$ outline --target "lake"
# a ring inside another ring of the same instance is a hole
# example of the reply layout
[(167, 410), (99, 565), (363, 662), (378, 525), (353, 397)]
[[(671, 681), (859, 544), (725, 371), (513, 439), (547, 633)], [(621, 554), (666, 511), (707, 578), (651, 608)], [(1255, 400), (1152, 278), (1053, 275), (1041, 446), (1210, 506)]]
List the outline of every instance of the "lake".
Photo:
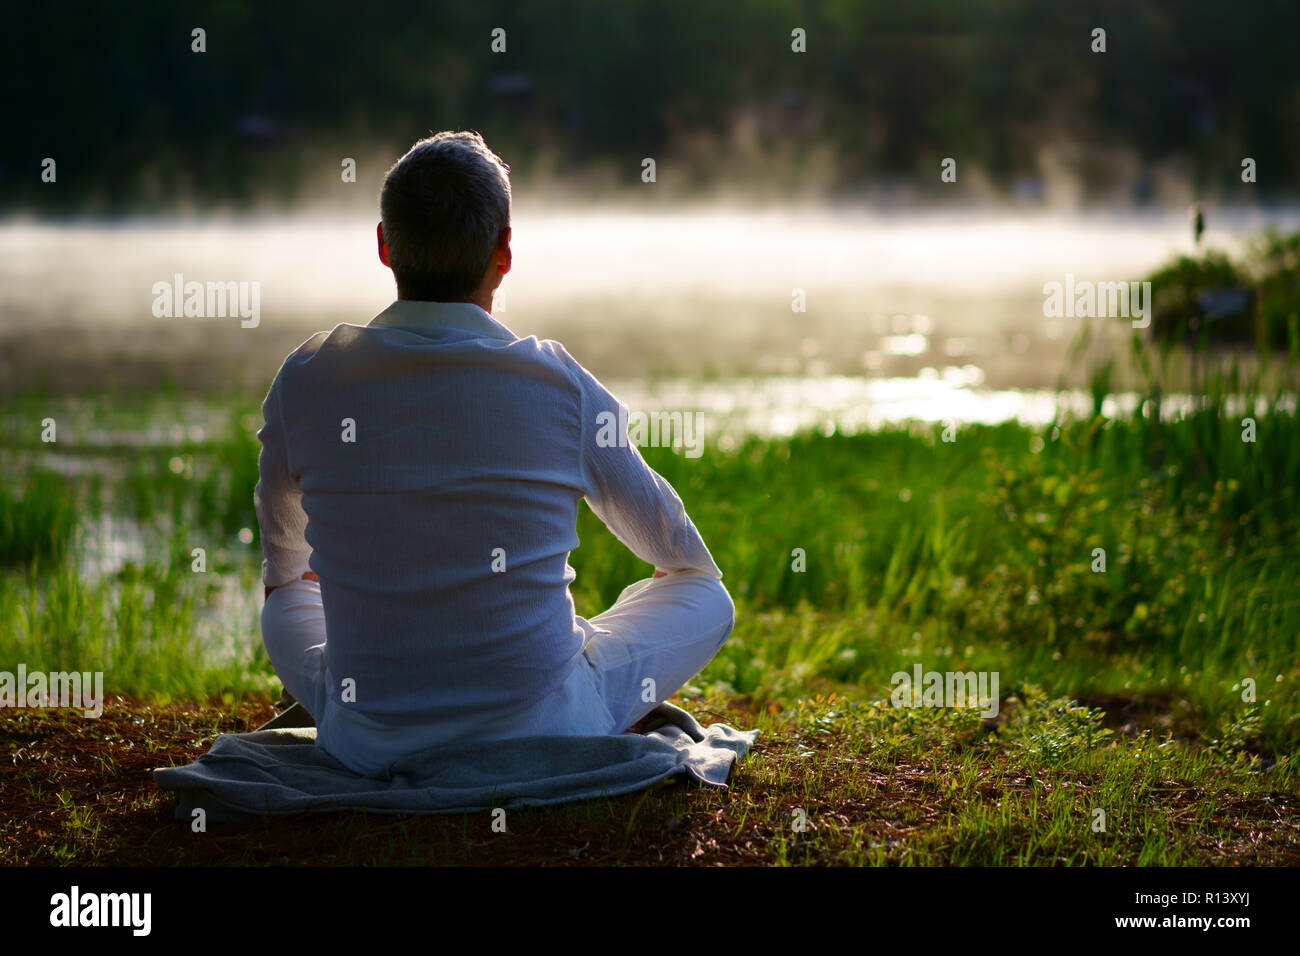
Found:
[[(820, 404), (855, 409), (866, 425), (902, 417), (990, 419), (1050, 417), (1057, 387), (1085, 385), (1086, 367), (1068, 357), (1082, 320), (1045, 318), (1043, 285), (1067, 277), (1113, 282), (1135, 280), (1174, 255), (1194, 249), (1185, 214), (884, 213), (853, 207), (740, 211), (709, 207), (656, 211), (638, 208), (558, 209), (517, 204), (513, 224), (514, 265), (493, 314), (520, 334), (555, 338), (626, 400), (683, 402), (678, 406), (759, 410), (769, 424), (782, 413), (802, 426)], [(317, 214), (283, 217), (48, 223), (14, 220), (0, 224), (0, 394), (44, 384), (55, 393), (158, 386), (168, 380), (185, 389), (264, 391), (283, 357), (312, 332), (343, 322), (365, 324), (394, 298), (391, 274), (376, 261), (373, 216)], [(154, 285), (173, 282), (178, 274), (186, 281), (257, 284), (260, 315), (254, 328), (234, 317), (157, 317)], [(1210, 212), (1205, 244), (1232, 249), (1268, 222), (1295, 227), (1295, 210)], [(1130, 334), (1123, 320), (1097, 320), (1113, 342)]]

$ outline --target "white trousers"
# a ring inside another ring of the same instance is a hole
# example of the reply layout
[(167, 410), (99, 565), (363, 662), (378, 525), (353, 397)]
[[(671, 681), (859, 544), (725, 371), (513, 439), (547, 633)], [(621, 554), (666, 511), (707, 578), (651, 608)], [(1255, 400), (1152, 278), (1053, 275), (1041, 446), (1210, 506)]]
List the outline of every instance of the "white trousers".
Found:
[(706, 573), (691, 571), (644, 579), (628, 586), (610, 608), (590, 619), (575, 619), (585, 634), (584, 645), (559, 693), (549, 695), (530, 710), (471, 728), (395, 727), (382, 725), (349, 708), (331, 704), (337, 696), (323, 656), (327, 638), (319, 583), (301, 579), (275, 589), (267, 599), (261, 617), (263, 638), (271, 661), (286, 689), (316, 718), (319, 745), (359, 774), (380, 775), (393, 761), (422, 749), (454, 741), (485, 740), (539, 734), (602, 734), (622, 732), (685, 684), (711, 660), (733, 630), (735, 608), (722, 582)]

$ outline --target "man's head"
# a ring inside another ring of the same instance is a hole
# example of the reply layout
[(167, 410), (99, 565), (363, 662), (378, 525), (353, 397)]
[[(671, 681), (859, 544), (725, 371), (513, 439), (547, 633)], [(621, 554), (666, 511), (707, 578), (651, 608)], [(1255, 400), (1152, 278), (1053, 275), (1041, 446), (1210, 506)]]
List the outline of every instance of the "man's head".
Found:
[(458, 301), (491, 302), (491, 294), (510, 267), (510, 220), (511, 188), (506, 164), (487, 146), (478, 132), (442, 132), (419, 141), (387, 172), (380, 197), (382, 219), (377, 230), (380, 260), (394, 270), (399, 298), (432, 301)]

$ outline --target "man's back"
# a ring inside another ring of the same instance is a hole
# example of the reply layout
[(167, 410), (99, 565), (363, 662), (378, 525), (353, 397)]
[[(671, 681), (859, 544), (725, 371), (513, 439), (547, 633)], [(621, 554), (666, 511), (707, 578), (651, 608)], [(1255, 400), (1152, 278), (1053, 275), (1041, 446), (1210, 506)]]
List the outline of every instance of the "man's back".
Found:
[[(530, 705), (555, 690), (583, 645), (567, 586), (574, 576), (566, 558), (578, 542), (575, 530), (577, 503), (582, 496), (582, 398), (565, 353), (554, 343), (518, 338), (470, 303), (397, 302), (366, 327), (342, 325), (309, 340), (287, 359), (270, 391), (263, 440), (281, 443), (289, 479), (299, 487), (311, 568), (318, 575), (330, 633), (324, 656), (333, 681), (355, 680), (355, 699), (347, 709), (387, 723), (454, 726), (464, 735), (478, 723)], [(280, 556), (268, 545), (269, 585), (294, 577), (306, 555), (292, 545)]]

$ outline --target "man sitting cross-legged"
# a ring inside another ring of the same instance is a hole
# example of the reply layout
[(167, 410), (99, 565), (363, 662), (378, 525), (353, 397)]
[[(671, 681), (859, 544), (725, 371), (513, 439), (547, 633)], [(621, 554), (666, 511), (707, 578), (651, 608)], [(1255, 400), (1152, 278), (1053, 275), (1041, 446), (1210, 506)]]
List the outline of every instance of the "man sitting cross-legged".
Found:
[[(377, 252), (396, 278), (397, 300), (365, 326), (343, 324), (309, 339), (285, 360), (266, 395), (255, 503), (264, 547), (262, 631), (268, 654), (285, 687), (314, 716), (319, 746), (359, 774), (382, 775), (391, 762), (436, 745), (542, 734), (610, 734), (631, 727), (711, 660), (731, 632), (735, 611), (717, 566), (671, 485), (647, 465), (631, 441), (597, 441), (608, 414), (625, 423), (618, 401), (556, 341), (518, 337), (491, 316), (492, 295), (511, 265), (509, 170), (475, 133), (442, 133), (419, 142), (389, 170), (382, 191)], [(611, 608), (589, 620), (576, 615), (569, 589), (579, 499), (583, 499), (625, 546), (655, 568), (654, 576), (628, 586)]]

